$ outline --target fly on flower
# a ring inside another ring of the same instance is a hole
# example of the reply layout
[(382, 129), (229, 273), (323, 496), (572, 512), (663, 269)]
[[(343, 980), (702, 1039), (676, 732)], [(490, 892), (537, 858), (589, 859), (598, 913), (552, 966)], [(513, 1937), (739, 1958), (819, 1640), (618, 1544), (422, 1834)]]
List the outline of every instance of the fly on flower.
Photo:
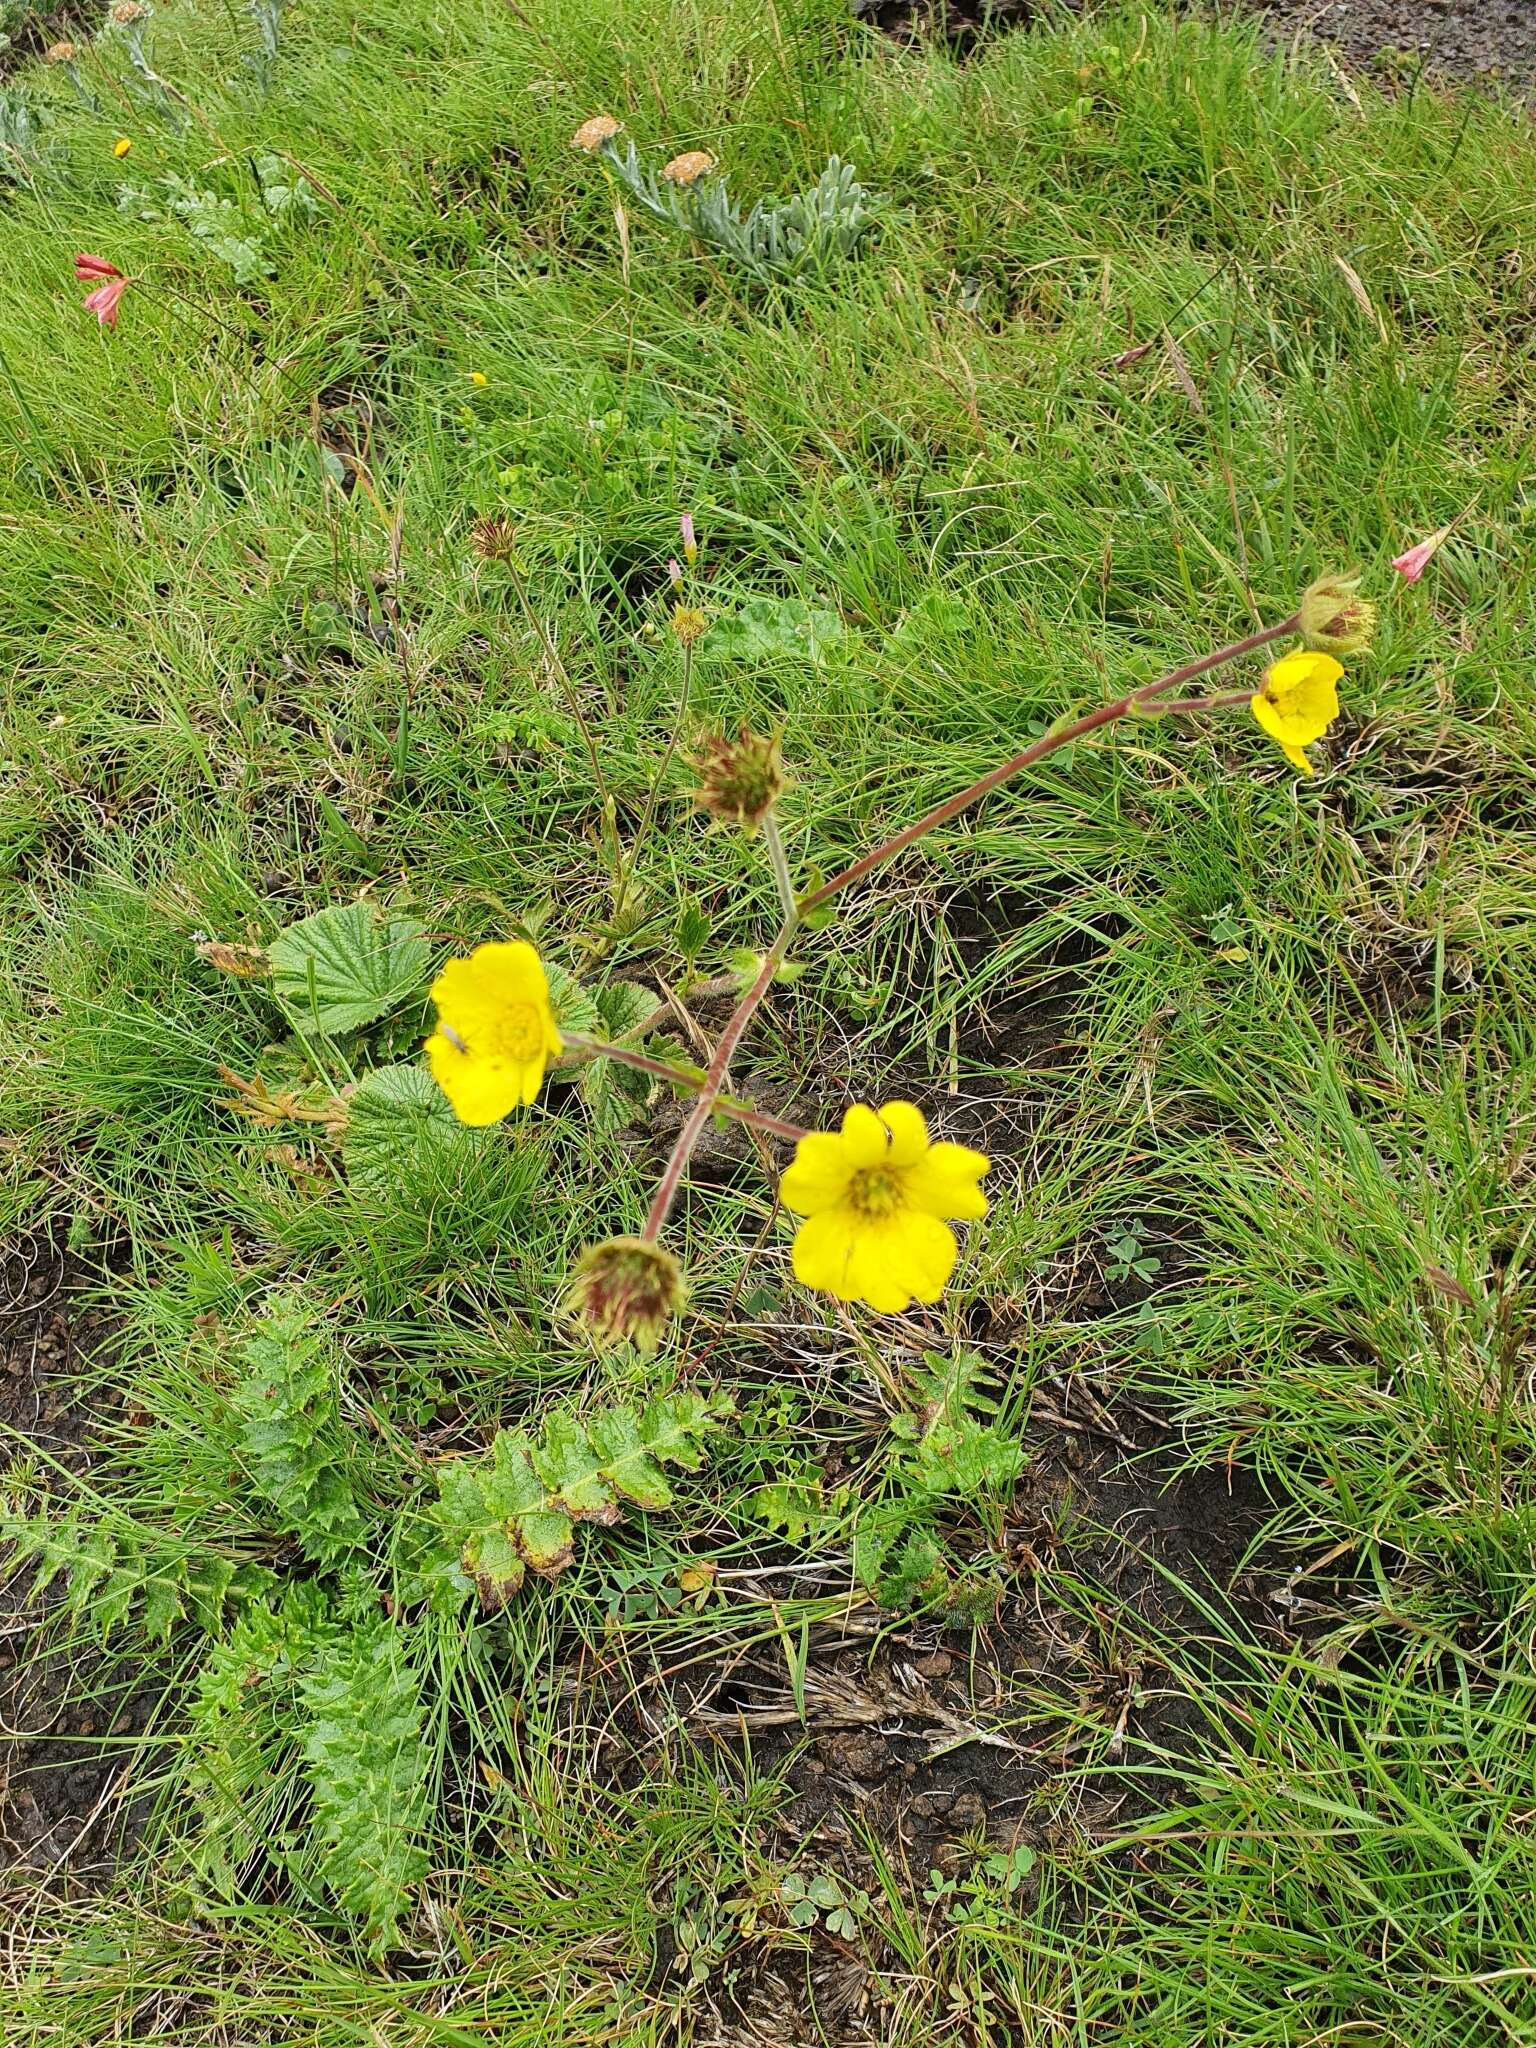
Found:
[(524, 941), (487, 943), (467, 957), (448, 961), (430, 991), (438, 1012), (437, 1027), (426, 1043), (429, 1068), (461, 1123), (479, 1127), (499, 1122), (517, 1106), (532, 1103), (541, 1088), (548, 1060), (563, 1049), (553, 1015), (546, 972), (535, 949)]
[(895, 1100), (875, 1111), (861, 1104), (848, 1108), (839, 1133), (814, 1133), (801, 1140), (779, 1190), (785, 1207), (806, 1219), (796, 1231), (792, 1255), (794, 1275), (804, 1285), (888, 1314), (904, 1311), (911, 1302), (936, 1303), (953, 1271), (959, 1248), (949, 1221), (985, 1217), (989, 1205), (978, 1184), (991, 1167), (987, 1156), (957, 1143), (930, 1140), (925, 1119), (913, 1104)]
[(1322, 737), (1341, 712), (1336, 683), (1344, 672), (1341, 664), (1328, 653), (1302, 650), (1283, 657), (1267, 670), (1263, 689), (1249, 700), (1254, 717), (1263, 730), (1280, 744), (1288, 759), (1302, 774), (1311, 775), (1316, 771), (1304, 748)]

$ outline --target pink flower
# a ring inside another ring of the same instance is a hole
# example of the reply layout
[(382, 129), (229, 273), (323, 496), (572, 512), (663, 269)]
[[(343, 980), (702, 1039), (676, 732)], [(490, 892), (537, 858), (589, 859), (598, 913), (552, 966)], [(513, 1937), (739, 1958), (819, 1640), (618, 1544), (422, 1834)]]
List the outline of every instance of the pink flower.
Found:
[(682, 587), (684, 578), (682, 568), (676, 557), (671, 557), (668, 563), (668, 578), (673, 588), (678, 589)]
[(686, 559), (690, 564), (696, 559), (698, 551), (693, 519), (690, 513), (685, 512), (681, 515), (679, 524)]
[(75, 274), (78, 281), (87, 282), (123, 278), (123, 273), (115, 266), (103, 259), (92, 254), (80, 253), (74, 257)]
[(1453, 527), (1448, 524), (1392, 560), (1392, 565), (1410, 584), (1419, 580), (1434, 555), (1450, 536)]
[(131, 280), (118, 273), (88, 295), (83, 303), (86, 310), (94, 313), (102, 327), (116, 327), (120, 301)]

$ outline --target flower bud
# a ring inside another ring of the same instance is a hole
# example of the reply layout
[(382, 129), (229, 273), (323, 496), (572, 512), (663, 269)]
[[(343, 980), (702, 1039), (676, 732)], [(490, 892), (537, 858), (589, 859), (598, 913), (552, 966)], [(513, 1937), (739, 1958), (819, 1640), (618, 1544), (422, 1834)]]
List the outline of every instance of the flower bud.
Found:
[(686, 1292), (679, 1263), (669, 1251), (652, 1240), (622, 1236), (586, 1249), (578, 1264), (572, 1299), (574, 1310), (600, 1346), (629, 1340), (646, 1356), (654, 1353), (665, 1326), (681, 1310)]
[(701, 777), (695, 801), (715, 818), (755, 829), (782, 794), (786, 784), (778, 735), (756, 737), (742, 724), (734, 741), (720, 734), (706, 739), (696, 763)]
[(496, 514), (477, 520), (471, 530), (469, 540), (470, 549), (482, 560), (509, 563), (516, 558), (516, 531), (510, 520)]
[(1374, 635), (1378, 607), (1358, 596), (1361, 578), (1330, 574), (1315, 580), (1304, 592), (1299, 609), (1302, 635), (1309, 649), (1337, 655), (1367, 650)]
[(605, 113), (600, 113), (583, 122), (571, 138), (572, 146), (589, 154), (593, 154), (606, 142), (621, 132), (622, 124), (613, 117)]

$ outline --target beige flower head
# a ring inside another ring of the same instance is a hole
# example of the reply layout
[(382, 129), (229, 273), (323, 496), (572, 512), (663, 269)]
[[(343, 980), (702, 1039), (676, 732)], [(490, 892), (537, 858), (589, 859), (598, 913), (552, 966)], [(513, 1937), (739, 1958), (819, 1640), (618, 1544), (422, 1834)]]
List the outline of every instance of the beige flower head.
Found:
[(588, 1248), (579, 1261), (572, 1293), (572, 1307), (600, 1346), (628, 1340), (647, 1356), (654, 1353), (664, 1328), (682, 1307), (686, 1291), (677, 1259), (656, 1241), (622, 1236)]
[(65, 39), (52, 44), (43, 53), (43, 62), (50, 65), (71, 63), (77, 58), (77, 47), (72, 41)]
[(119, 0), (110, 10), (110, 18), (117, 25), (128, 26), (147, 18), (149, 9), (137, 0)]
[(674, 157), (663, 167), (662, 176), (675, 185), (686, 187), (693, 185), (702, 177), (715, 169), (716, 157), (705, 151), (689, 151)]
[(589, 118), (577, 129), (571, 139), (572, 146), (589, 154), (593, 154), (606, 142), (621, 132), (622, 124), (613, 117), (605, 113), (600, 113)]

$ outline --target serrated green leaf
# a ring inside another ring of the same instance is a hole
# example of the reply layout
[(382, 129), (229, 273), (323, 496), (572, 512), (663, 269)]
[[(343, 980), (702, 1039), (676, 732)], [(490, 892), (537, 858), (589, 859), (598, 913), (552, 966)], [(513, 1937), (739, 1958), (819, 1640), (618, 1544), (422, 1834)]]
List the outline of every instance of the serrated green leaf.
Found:
[(384, 914), (367, 900), (323, 909), (284, 929), (267, 948), (274, 990), (298, 1028), (334, 1034), (358, 1029), (383, 1015), (423, 989), (431, 956), (422, 924), (413, 917)]
[(525, 1565), (510, 1535), (500, 1525), (484, 1528), (465, 1542), (461, 1555), (463, 1569), (475, 1585), (484, 1608), (493, 1611), (503, 1606), (520, 1590), (525, 1578)]
[(680, 1465), (691, 1471), (700, 1469), (705, 1461), (704, 1439), (717, 1430), (722, 1420), (734, 1411), (728, 1397), (708, 1398), (687, 1390), (654, 1398), (645, 1406), (640, 1419), (640, 1437), (653, 1456), (664, 1462)]
[(429, 1866), (421, 1838), (426, 1816), (432, 1759), (422, 1737), (424, 1711), (418, 1682), (401, 1631), (386, 1617), (360, 1622), (345, 1635), (320, 1644), (300, 1683), (301, 1703), (310, 1720), (302, 1745), (321, 1854), (321, 1874), (344, 1908), (363, 1919), (375, 1954), (393, 1945), (412, 1890)]
[(620, 1511), (600, 1467), (600, 1461), (582, 1425), (570, 1414), (556, 1411), (546, 1419), (542, 1439), (533, 1452), (533, 1463), (549, 1493), (552, 1504), (574, 1518), (610, 1524), (620, 1519)]
[(349, 1183), (362, 1190), (387, 1193), (401, 1185), (402, 1178), (444, 1180), (483, 1148), (483, 1137), (459, 1122), (445, 1096), (427, 1072), (412, 1063), (374, 1069), (359, 1084), (349, 1100), (347, 1124), (342, 1142), (342, 1156)]
[(787, 1479), (769, 1483), (755, 1489), (747, 1498), (747, 1506), (753, 1517), (768, 1527), (781, 1530), (790, 1542), (798, 1542), (833, 1519), (820, 1483)]
[(241, 1420), (241, 1446), (252, 1483), (274, 1512), (281, 1532), (297, 1537), (308, 1555), (321, 1565), (335, 1565), (354, 1553), (363, 1540), (364, 1526), (352, 1492), (346, 1435), (339, 1416), (337, 1389), (339, 1366), (325, 1324), (299, 1295), (278, 1299), (238, 1348), (244, 1375), (231, 1392), (231, 1405)]
[(617, 1491), (643, 1509), (654, 1510), (671, 1505), (672, 1491), (641, 1430), (640, 1418), (629, 1407), (618, 1407), (593, 1416), (589, 1426), (592, 1443), (601, 1460), (603, 1473)]
[(618, 1041), (636, 1031), (641, 1024), (658, 1009), (658, 999), (655, 992), (636, 983), (620, 980), (608, 984), (597, 993), (596, 1004), (608, 1037)]
[(826, 608), (813, 606), (798, 598), (757, 597), (746, 600), (734, 613), (716, 619), (698, 645), (700, 656), (758, 662), (776, 657), (796, 657), (820, 664), (832, 648), (846, 636), (842, 618)]
[(575, 977), (554, 961), (545, 960), (544, 964), (548, 981), (551, 1007), (558, 1027), (562, 1030), (586, 1036), (601, 1036), (604, 1032), (604, 1020), (598, 1005)]

